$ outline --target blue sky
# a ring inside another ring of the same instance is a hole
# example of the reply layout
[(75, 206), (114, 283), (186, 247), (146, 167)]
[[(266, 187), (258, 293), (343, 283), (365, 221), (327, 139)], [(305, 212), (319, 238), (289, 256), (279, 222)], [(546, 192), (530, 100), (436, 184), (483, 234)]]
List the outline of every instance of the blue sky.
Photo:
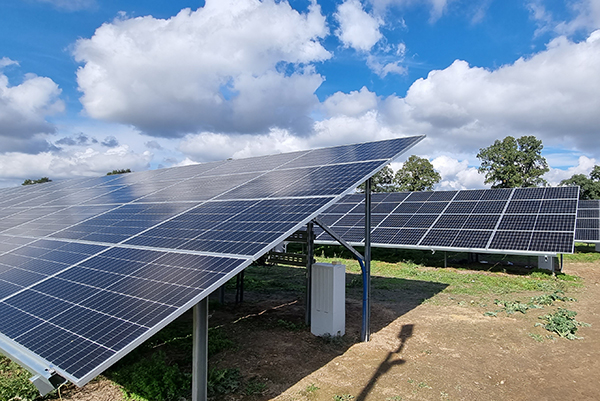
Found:
[(552, 168), (546, 177), (553, 184), (576, 173), (587, 173), (600, 158), (600, 0), (543, 1), (457, 0), (396, 0), (282, 1), (220, 0), (206, 1), (5, 0), (0, 7), (0, 186), (19, 185), (25, 178), (91, 176), (122, 168), (145, 169), (412, 135), (428, 135), (413, 153), (429, 158), (444, 177), (439, 189), (483, 187), (483, 177), (476, 172), (478, 149), (506, 136), (535, 135), (544, 142), (544, 154)]

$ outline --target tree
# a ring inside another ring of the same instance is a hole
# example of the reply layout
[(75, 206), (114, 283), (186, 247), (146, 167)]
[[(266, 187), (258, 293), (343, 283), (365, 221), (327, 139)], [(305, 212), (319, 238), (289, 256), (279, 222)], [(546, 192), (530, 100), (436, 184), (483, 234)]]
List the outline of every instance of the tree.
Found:
[(127, 173), (131, 173), (132, 171), (129, 169), (122, 169), (118, 170), (114, 170), (106, 174), (107, 176), (111, 175), (115, 175)]
[(23, 185), (30, 185), (48, 182), (49, 182), (53, 181), (51, 180), (47, 177), (42, 177), (42, 178), (35, 180), (27, 179), (26, 178), (22, 184)]
[(436, 171), (428, 159), (419, 157), (415, 155), (411, 155), (403, 165), (396, 173), (394, 179), (396, 186), (396, 190), (401, 191), (426, 191), (433, 190), (434, 185), (441, 180), (441, 175)]
[(560, 181), (560, 186), (571, 185), (575, 185), (580, 187), (580, 199), (585, 200), (600, 199), (600, 165), (595, 165), (588, 178), (583, 174), (574, 174), (571, 178)]
[(545, 158), (540, 155), (543, 148), (541, 140), (537, 140), (534, 136), (523, 136), (517, 139), (507, 136), (503, 141), (497, 140), (487, 148), (481, 148), (477, 156), (481, 161), (481, 165), (478, 169), (479, 173), (485, 173), (485, 183), (493, 183), (492, 188), (534, 187), (540, 185), (547, 185), (547, 181), (541, 176), (550, 170)]
[[(371, 192), (392, 192), (396, 190), (394, 183), (394, 173), (392, 169), (387, 165), (379, 172), (372, 177)], [(365, 184), (363, 182), (357, 189), (358, 192), (364, 192), (365, 188)]]

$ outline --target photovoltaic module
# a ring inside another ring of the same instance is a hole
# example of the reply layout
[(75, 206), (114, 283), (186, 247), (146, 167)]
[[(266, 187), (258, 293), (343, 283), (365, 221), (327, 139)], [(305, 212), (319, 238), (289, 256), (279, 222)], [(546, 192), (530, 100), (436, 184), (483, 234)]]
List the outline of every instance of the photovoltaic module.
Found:
[(61, 181), (0, 190), (0, 350), (34, 371), (43, 373), (50, 369), (79, 386), (86, 383), (208, 295), (288, 236), (311, 220), (423, 138), (419, 136), (375, 142), (119, 175)]
[[(477, 190), (382, 193), (372, 193), (372, 223), (371, 240), (372, 246), (396, 248), (469, 251), (482, 253), (494, 252), (542, 254), (573, 253), (579, 187), (541, 187), (536, 188), (487, 189)], [(364, 194), (350, 194), (321, 214), (320, 219), (351, 245), (364, 245)], [(315, 243), (338, 244), (327, 234), (317, 227)]]

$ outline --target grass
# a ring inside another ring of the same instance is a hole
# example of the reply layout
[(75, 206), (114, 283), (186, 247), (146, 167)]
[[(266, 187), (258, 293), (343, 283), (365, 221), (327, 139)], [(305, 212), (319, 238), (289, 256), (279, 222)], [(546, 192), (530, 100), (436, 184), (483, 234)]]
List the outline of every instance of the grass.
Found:
[(32, 376), (29, 372), (7, 358), (1, 355), (0, 356), (0, 400), (7, 401), (30, 401), (35, 399), (39, 394), (36, 388), (28, 379)]
[(546, 322), (543, 324), (539, 323), (537, 324), (549, 331), (557, 334), (561, 337), (566, 338), (571, 340), (576, 339), (580, 339), (583, 337), (578, 337), (576, 333), (579, 327), (587, 327), (591, 326), (587, 323), (576, 321), (575, 318), (577, 312), (561, 308), (556, 312), (539, 317)]
[[(504, 294), (526, 291), (541, 291), (545, 292), (564, 291), (570, 288), (582, 286), (581, 280), (577, 277), (561, 274), (554, 276), (544, 271), (533, 270), (521, 275), (515, 275), (502, 272), (495, 272), (483, 271), (477, 272), (463, 268), (435, 268), (422, 266), (411, 262), (394, 263), (374, 260), (371, 265), (372, 283), (373, 289), (390, 290), (409, 290), (415, 286), (415, 280), (423, 282), (423, 286), (433, 283), (445, 284), (449, 286), (443, 292), (454, 294), (477, 295)], [(318, 262), (330, 263), (335, 260), (340, 261), (346, 265), (347, 272), (351, 275), (360, 275), (360, 265), (354, 260), (337, 258), (317, 257)], [(360, 277), (355, 276), (350, 279), (350, 288), (362, 288), (356, 280)]]

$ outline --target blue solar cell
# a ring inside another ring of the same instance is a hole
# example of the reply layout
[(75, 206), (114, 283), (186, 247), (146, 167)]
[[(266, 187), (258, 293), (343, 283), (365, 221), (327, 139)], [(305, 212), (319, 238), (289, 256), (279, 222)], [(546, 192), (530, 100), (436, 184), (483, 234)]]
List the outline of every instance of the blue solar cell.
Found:
[(481, 198), (487, 190), (461, 190), (463, 191), (459, 191), (457, 195), (455, 196), (454, 201), (476, 201), (481, 199)]
[(529, 246), (533, 232), (531, 231), (497, 231), (494, 235), (489, 247), (490, 249), (507, 250), (529, 250)]
[(513, 194), (512, 199), (526, 199), (530, 200), (535, 199), (540, 199), (544, 198), (544, 194), (547, 188), (515, 188)]
[(485, 190), (481, 198), (479, 199), (484, 200), (508, 200), (510, 197), (512, 193), (513, 189), (492, 189), (490, 190)]
[(428, 231), (424, 229), (412, 229), (404, 228), (399, 230), (395, 237), (392, 239), (392, 243), (404, 244), (409, 245), (414, 245), (418, 244), (421, 239), (425, 234)]
[(493, 231), (473, 230), (464, 230), (459, 232), (457, 236), (450, 246), (458, 248), (485, 249)]
[(472, 212), (476, 206), (478, 202), (470, 201), (452, 201), (448, 206), (445, 211), (445, 213), (450, 214), (454, 213), (457, 214), (468, 214)]
[(539, 215), (535, 227), (535, 231), (567, 231), (573, 233), (576, 221), (575, 216), (573, 215)]
[(498, 229), (503, 230), (533, 230), (535, 226), (537, 218), (537, 215), (504, 215), (501, 220)]
[(434, 224), (433, 228), (445, 228), (447, 229), (452, 228), (457, 229), (461, 229), (466, 221), (470, 215), (463, 215), (445, 214), (440, 216), (438, 220)]
[(459, 232), (459, 230), (445, 229), (446, 230), (438, 229), (431, 229), (424, 237), (419, 244), (421, 246), (438, 246), (443, 247), (453, 243), (455, 239)]
[(479, 201), (473, 210), (472, 214), (498, 214), (503, 212), (506, 206), (506, 201)]
[(534, 232), (531, 239), (531, 243), (529, 247), (529, 251), (540, 251), (562, 253), (569, 253), (573, 252), (574, 240), (574, 236), (573, 232)]
[(511, 200), (508, 205), (506, 209), (505, 213), (516, 214), (535, 214), (539, 213), (542, 202), (538, 200)]
[(407, 223), (411, 216), (409, 215), (398, 215), (394, 214), (396, 215), (390, 215), (385, 218), (380, 224), (381, 227), (390, 227), (399, 228), (404, 227), (406, 223)]
[(600, 231), (597, 229), (583, 229), (577, 228), (575, 238), (580, 241), (600, 241)]

